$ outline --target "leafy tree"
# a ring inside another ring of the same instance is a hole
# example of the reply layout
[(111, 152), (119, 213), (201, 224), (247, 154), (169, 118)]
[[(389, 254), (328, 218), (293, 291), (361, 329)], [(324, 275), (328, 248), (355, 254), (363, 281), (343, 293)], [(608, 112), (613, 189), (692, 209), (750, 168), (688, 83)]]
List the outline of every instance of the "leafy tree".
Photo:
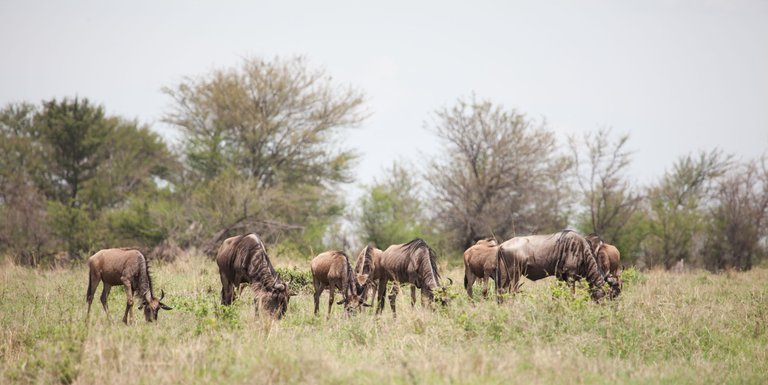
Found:
[(52, 100), (43, 103), (43, 108), (35, 117), (35, 124), (46, 147), (44, 154), (48, 172), (46, 188), (50, 196), (60, 202), (74, 207), (83, 184), (95, 176), (97, 167), (108, 155), (107, 149), (102, 147), (113, 126), (105, 117), (103, 107), (92, 105), (88, 100), (75, 98), (74, 100), (65, 99), (61, 101)]
[(420, 186), (416, 178), (402, 164), (394, 163), (391, 168), (387, 170), (382, 180), (376, 180), (371, 186), (366, 186), (364, 194), (359, 201), (360, 212), (358, 220), (362, 243), (372, 243), (384, 249), (390, 245), (407, 242), (414, 238), (424, 236), (425, 211), (419, 193)]
[[(339, 145), (341, 130), (358, 124), (365, 118), (361, 109), (364, 99), (360, 93), (348, 87), (336, 87), (323, 70), (309, 70), (304, 59), (299, 57), (285, 60), (246, 59), (239, 68), (219, 70), (197, 78), (187, 78), (178, 85), (163, 89), (175, 102), (163, 120), (181, 129), (185, 160), (190, 169), (187, 197), (200, 204), (186, 217), (204, 233), (217, 234), (207, 243), (216, 244), (231, 232), (244, 229), (277, 235), (288, 229), (300, 229), (304, 241), (316, 242), (332, 219), (341, 213), (341, 195), (337, 191), (338, 184), (351, 181), (351, 167), (356, 155)], [(221, 185), (231, 186), (224, 190)]]
[(662, 263), (668, 269), (681, 259), (691, 263), (691, 258), (697, 254), (697, 237), (701, 236), (706, 224), (705, 208), (709, 198), (714, 180), (724, 174), (730, 166), (730, 159), (717, 150), (702, 152), (696, 157), (688, 155), (675, 162), (672, 171), (666, 173), (659, 184), (652, 187), (649, 193), (650, 213), (650, 235), (645, 244), (646, 250), (645, 262), (648, 267)]
[(286, 60), (245, 59), (240, 68), (220, 70), (199, 78), (188, 78), (178, 85), (164, 90), (174, 101), (173, 109), (165, 116), (165, 121), (181, 128), (186, 156), (191, 167), (200, 173), (202, 177), (209, 179), (233, 166), (241, 175), (252, 177), (260, 189), (281, 184), (342, 182), (351, 180), (350, 161), (355, 157), (351, 151), (337, 148), (340, 128), (355, 126), (365, 117), (360, 111), (363, 101), (362, 94), (348, 88), (335, 88), (323, 70), (309, 70), (301, 57)]
[(449, 235), (455, 248), (466, 248), (477, 239), (491, 235), (505, 238), (518, 234), (560, 229), (566, 226), (569, 194), (567, 172), (573, 166), (569, 159), (558, 154), (554, 133), (514, 110), (506, 110), (487, 101), (477, 101), (474, 96), (468, 101), (460, 99), (455, 106), (438, 110), (435, 114), (436, 120), (430, 127), (443, 143), (441, 157), (430, 164), (427, 175), (432, 191), (437, 223), (441, 224)]
[(102, 144), (105, 154), (95, 171), (94, 176), (83, 184), (83, 200), (97, 209), (118, 207), (126, 202), (133, 194), (151, 192), (157, 189), (157, 181), (173, 182), (180, 169), (180, 165), (159, 134), (150, 130), (148, 126), (142, 126), (137, 122), (111, 117), (108, 124), (110, 129)]
[(46, 225), (48, 220), (46, 209), (45, 199), (36, 182), (41, 176), (44, 170), (38, 138), (39, 135), (34, 126), (35, 105), (25, 103), (9, 104), (0, 111), (0, 252), (6, 252), (17, 258), (17, 262), (36, 266), (46, 245), (51, 240)]
[(731, 267), (743, 270), (751, 269), (754, 263), (765, 251), (760, 249), (760, 240), (765, 238), (768, 234), (765, 223), (768, 218), (768, 168), (765, 155), (760, 161), (752, 161), (742, 165), (720, 180), (715, 189), (713, 206), (710, 210), (711, 216), (705, 252), (705, 263), (708, 268), (718, 270)]
[(612, 141), (610, 130), (603, 129), (595, 133), (587, 133), (580, 144), (576, 138), (571, 138), (570, 145), (578, 172), (578, 181), (586, 211), (581, 217), (578, 227), (585, 233), (597, 233), (616, 244), (627, 254), (627, 249), (631, 249), (638, 244), (630, 241), (632, 228), (628, 226), (639, 209), (643, 198), (632, 190), (626, 171), (631, 162), (631, 153), (625, 149), (629, 135), (623, 135)]
[(159, 136), (136, 122), (105, 116), (103, 107), (93, 105), (86, 98), (45, 101), (40, 108), (30, 104), (10, 104), (0, 112), (0, 131), (3, 140), (0, 144), (0, 210), (4, 213), (0, 228), (4, 242), (14, 254), (30, 255), (33, 260), (63, 246), (72, 256), (88, 251), (112, 236), (106, 223), (105, 209), (117, 208), (126, 203), (136, 192), (155, 190), (157, 178), (169, 179), (176, 168), (176, 161)]

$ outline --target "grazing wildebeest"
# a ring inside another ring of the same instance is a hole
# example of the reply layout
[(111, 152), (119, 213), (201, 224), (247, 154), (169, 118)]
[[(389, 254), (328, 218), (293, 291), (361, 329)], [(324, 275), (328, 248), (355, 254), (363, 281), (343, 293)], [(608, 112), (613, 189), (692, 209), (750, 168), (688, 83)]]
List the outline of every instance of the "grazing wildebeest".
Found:
[(141, 299), (139, 310), (143, 309), (146, 321), (151, 322), (157, 320), (159, 309), (170, 310), (172, 309), (160, 301), (165, 297), (162, 290), (160, 298), (154, 296), (151, 278), (147, 260), (143, 254), (137, 250), (128, 248), (102, 249), (88, 259), (89, 275), (88, 286), (86, 296), (88, 307), (86, 321), (89, 316), (93, 297), (100, 281), (104, 284), (100, 299), (105, 312), (109, 315), (107, 299), (112, 286), (123, 285), (127, 296), (127, 302), (123, 322), (129, 324), (133, 317), (133, 297), (138, 295)]
[(288, 283), (282, 281), (274, 269), (267, 254), (263, 242), (254, 233), (231, 237), (224, 240), (217, 253), (216, 259), (219, 269), (222, 286), (221, 299), (223, 305), (230, 305), (234, 295), (234, 289), (244, 283), (250, 284), (255, 294), (254, 300), (257, 314), (262, 307), (279, 320), (286, 312), (291, 294)]
[(502, 243), (497, 252), (497, 266), (496, 275), (497, 291), (500, 303), (504, 293), (517, 290), (520, 277), (524, 276), (534, 281), (550, 276), (554, 276), (561, 280), (569, 281), (584, 278), (588, 281), (593, 299), (599, 300), (606, 294), (603, 290), (603, 283), (608, 282), (611, 287), (611, 297), (615, 297), (621, 292), (616, 280), (607, 276), (597, 262), (589, 242), (582, 236), (575, 232), (566, 230), (555, 234), (515, 237)]
[(483, 297), (487, 298), (489, 287), (488, 278), (495, 279), (496, 261), (496, 256), (498, 245), (494, 239), (481, 239), (476, 242), (476, 244), (467, 249), (464, 253), (464, 263), (465, 269), (464, 286), (470, 298), (473, 298), (473, 286), (477, 278), (481, 279), (483, 283)]
[(317, 315), (319, 308), (319, 298), (323, 291), (327, 288), (329, 292), (328, 314), (329, 318), (334, 300), (334, 290), (338, 289), (342, 294), (343, 299), (337, 304), (344, 304), (346, 312), (351, 312), (358, 309), (361, 306), (370, 306), (364, 303), (363, 293), (364, 287), (357, 279), (353, 269), (349, 262), (348, 257), (342, 251), (327, 251), (316, 256), (311, 262), (311, 270), (313, 278), (314, 294), (314, 314)]
[(379, 278), (376, 273), (380, 271), (375, 268), (380, 264), (380, 262), (382, 251), (374, 246), (372, 245), (367, 245), (362, 249), (357, 258), (355, 266), (355, 273), (358, 284), (362, 285), (363, 289), (362, 295), (362, 300), (366, 302), (371, 288), (375, 288)]
[(586, 237), (591, 246), (599, 264), (609, 277), (615, 277), (621, 287), (622, 284), (620, 267), (620, 252), (614, 245), (605, 243), (599, 235), (593, 233), (587, 236)]
[(378, 278), (378, 301), (377, 314), (383, 311), (385, 295), (388, 281), (393, 280), (394, 284), (389, 296), (391, 309), (396, 315), (396, 297), (399, 291), (399, 283), (410, 283), (421, 290), (423, 303), (425, 299), (433, 300), (435, 291), (441, 287), (436, 265), (436, 260), (435, 252), (419, 237), (405, 244), (392, 245), (382, 252), (379, 263), (375, 265), (375, 271), (373, 275)]

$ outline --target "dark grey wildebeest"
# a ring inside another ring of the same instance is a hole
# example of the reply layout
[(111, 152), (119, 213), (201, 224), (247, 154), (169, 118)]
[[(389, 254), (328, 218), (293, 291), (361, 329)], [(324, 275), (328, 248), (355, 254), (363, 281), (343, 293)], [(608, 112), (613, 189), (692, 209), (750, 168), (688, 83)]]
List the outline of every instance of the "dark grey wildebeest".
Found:
[(593, 299), (598, 300), (605, 296), (603, 286), (605, 282), (609, 283), (611, 298), (619, 296), (620, 290), (617, 280), (607, 276), (598, 263), (589, 242), (581, 235), (573, 231), (566, 230), (555, 234), (515, 237), (502, 243), (497, 252), (497, 261), (496, 278), (498, 298), (500, 303), (504, 293), (518, 290), (520, 277), (524, 276), (533, 281), (552, 276), (568, 282), (584, 278), (588, 282)]
[(288, 283), (283, 282), (275, 271), (267, 254), (265, 246), (259, 237), (251, 233), (244, 235), (235, 236), (224, 240), (217, 253), (216, 260), (219, 269), (222, 286), (221, 299), (223, 305), (230, 305), (234, 297), (235, 288), (245, 283), (249, 284), (254, 291), (256, 311), (263, 308), (272, 316), (279, 319), (284, 315), (287, 309), (289, 300), (291, 295)]

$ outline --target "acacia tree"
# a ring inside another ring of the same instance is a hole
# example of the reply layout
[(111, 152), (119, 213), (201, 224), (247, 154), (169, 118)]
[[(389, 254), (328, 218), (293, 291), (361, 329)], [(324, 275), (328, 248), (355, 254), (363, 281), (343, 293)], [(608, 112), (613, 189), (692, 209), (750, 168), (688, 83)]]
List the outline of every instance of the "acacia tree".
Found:
[(713, 206), (710, 210), (711, 218), (705, 251), (706, 265), (709, 269), (718, 270), (731, 267), (743, 270), (751, 269), (755, 260), (761, 256), (760, 241), (767, 235), (765, 223), (768, 216), (768, 166), (764, 156), (758, 161), (751, 161), (740, 166), (731, 173), (720, 180), (715, 189)]
[(718, 149), (710, 152), (700, 152), (697, 158), (689, 154), (675, 162), (672, 171), (666, 173), (660, 183), (650, 188), (649, 195), (650, 234), (645, 243), (645, 264), (650, 267), (661, 263), (668, 269), (680, 260), (690, 262), (692, 256), (697, 254), (696, 238), (701, 236), (706, 224), (704, 211), (712, 190), (714, 180), (724, 174), (730, 166), (730, 157), (725, 156)]
[[(163, 119), (181, 130), (185, 158), (192, 177), (191, 190), (216, 189), (216, 184), (237, 184), (238, 195), (217, 197), (237, 208), (226, 215), (219, 215), (217, 220), (205, 220), (212, 216), (214, 207), (201, 204), (198, 212), (189, 214), (190, 219), (206, 232), (217, 234), (211, 242), (216, 243), (232, 229), (241, 228), (270, 232), (276, 228), (301, 228), (315, 235), (328, 221), (329, 217), (340, 214), (340, 199), (334, 189), (338, 184), (351, 181), (351, 167), (355, 154), (339, 145), (342, 129), (358, 125), (365, 117), (362, 107), (364, 99), (361, 93), (349, 87), (336, 87), (323, 70), (308, 69), (305, 59), (297, 57), (283, 60), (245, 59), (239, 67), (215, 71), (200, 77), (186, 79), (174, 87), (165, 88), (164, 92), (173, 99), (173, 106)], [(224, 190), (222, 194), (234, 194)]]
[(578, 173), (578, 182), (586, 211), (579, 222), (581, 231), (597, 233), (615, 243), (624, 243), (627, 226), (640, 208), (642, 200), (640, 195), (633, 192), (628, 179), (625, 174), (627, 168), (631, 162), (631, 153), (626, 150), (626, 145), (629, 139), (629, 135), (623, 135), (611, 141), (611, 130), (601, 128), (598, 132), (585, 134), (581, 143), (573, 136), (570, 140), (570, 146)]
[(558, 154), (554, 133), (514, 110), (506, 110), (487, 101), (477, 101), (474, 96), (469, 100), (459, 100), (454, 107), (436, 110), (434, 123), (429, 127), (442, 143), (442, 156), (431, 163), (427, 175), (432, 191), (436, 220), (450, 236), (453, 246), (457, 248), (466, 248), (479, 238), (494, 235), (504, 238), (520, 233), (546, 231), (563, 228), (567, 224), (568, 190), (567, 172), (572, 166), (571, 160)]

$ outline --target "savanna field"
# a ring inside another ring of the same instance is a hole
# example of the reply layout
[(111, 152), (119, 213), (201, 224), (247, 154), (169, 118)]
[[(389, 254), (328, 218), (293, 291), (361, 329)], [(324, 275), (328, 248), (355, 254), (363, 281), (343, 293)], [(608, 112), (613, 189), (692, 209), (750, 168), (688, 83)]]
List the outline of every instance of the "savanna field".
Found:
[(257, 318), (249, 291), (229, 308), (219, 306), (220, 286), (216, 264), (203, 256), (187, 255), (170, 264), (156, 264), (151, 267), (156, 294), (162, 288), (173, 311), (161, 311), (158, 324), (146, 324), (140, 311), (134, 309), (135, 324), (126, 326), (120, 322), (126, 301), (122, 287), (114, 287), (109, 298), (111, 324), (98, 303), (99, 288), (88, 326), (85, 322), (87, 267), (79, 264), (67, 269), (33, 269), (4, 262), (0, 267), (0, 382), (7, 384), (256, 384), (287, 383), (320, 384), (522, 383), (529, 384), (618, 383), (723, 384), (768, 382), (768, 268), (718, 274), (696, 271), (685, 273), (624, 271), (624, 291), (618, 300), (595, 304), (582, 286), (574, 296), (563, 284), (551, 279), (524, 283), (520, 293), (499, 307), (493, 298), (470, 302), (462, 288), (463, 267), (440, 266), (442, 273), (455, 281), (448, 295), (453, 297), (449, 307), (431, 310), (409, 304), (407, 286), (400, 293), (396, 320), (387, 305), (383, 315), (376, 317), (371, 309), (347, 318), (339, 305), (327, 319), (327, 293), (321, 297), (321, 316), (314, 317), (310, 285), (302, 287), (309, 261), (289, 262), (279, 257), (272, 260), (281, 272), (293, 271), (299, 295), (292, 297), (287, 314), (280, 322)]

